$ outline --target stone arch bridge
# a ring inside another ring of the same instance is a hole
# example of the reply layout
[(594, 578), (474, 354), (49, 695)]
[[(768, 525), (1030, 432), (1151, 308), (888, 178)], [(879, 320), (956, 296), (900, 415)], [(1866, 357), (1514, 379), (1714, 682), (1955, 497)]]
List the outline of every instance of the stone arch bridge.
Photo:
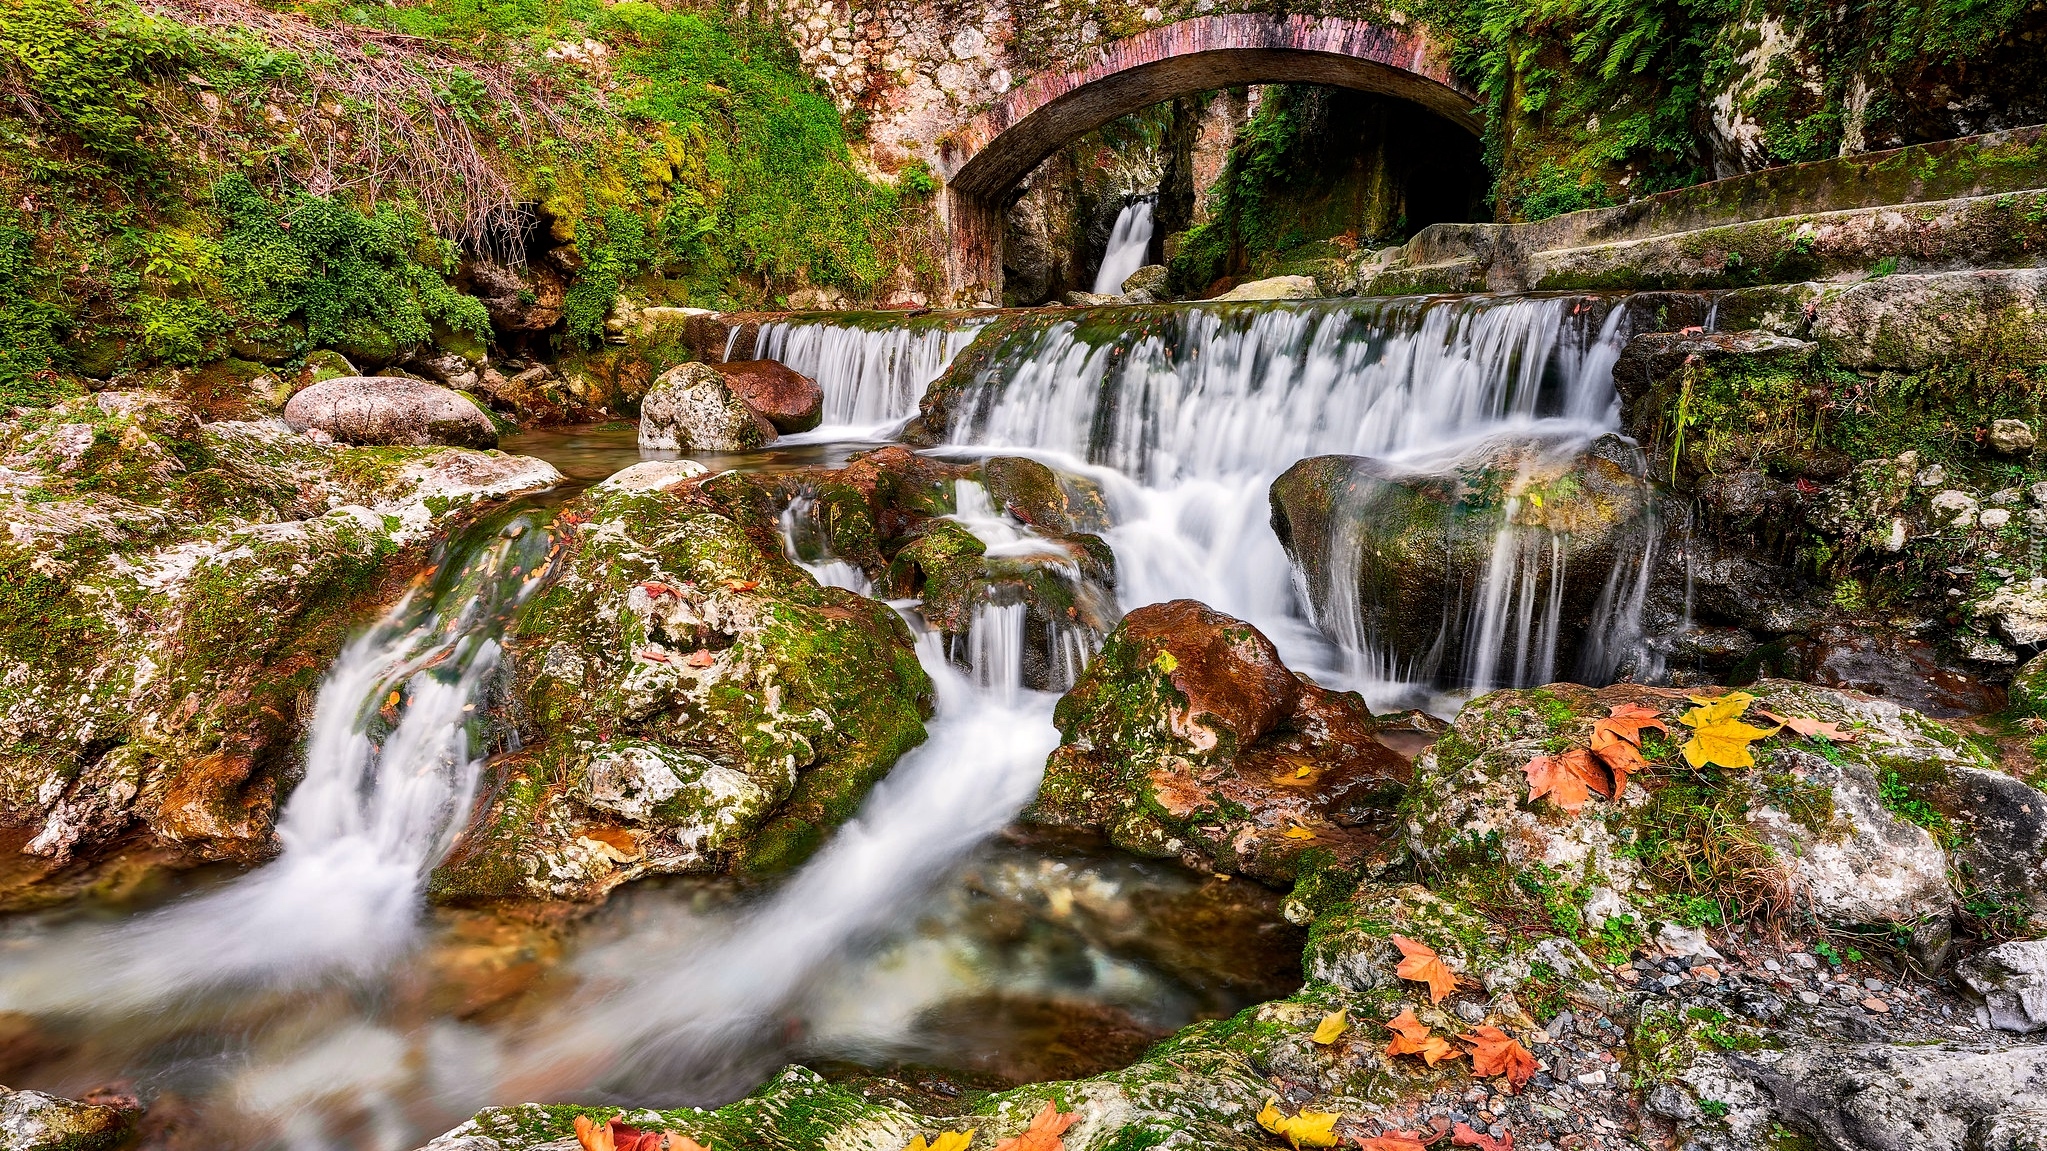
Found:
[[(947, 281), (952, 303), (1000, 299), (1002, 213), (1012, 189), (1039, 163), (1083, 134), (1123, 115), (1178, 96), (1245, 84), (1294, 82), (1339, 86), (1407, 99), (1476, 133), (1478, 96), (1450, 75), (1448, 46), (1418, 28), (1343, 14), (1344, 0), (1325, 0), (1322, 15), (1254, 10), (1204, 14), (1217, 0), (1152, 0), (1142, 9), (1124, 0), (783, 0), (783, 16), (807, 68), (830, 88), (843, 109), (862, 118), (875, 165), (889, 171), (922, 157), (946, 182), (942, 212), (948, 237)], [(1268, 0), (1238, 0), (1238, 6), (1258, 6)]]

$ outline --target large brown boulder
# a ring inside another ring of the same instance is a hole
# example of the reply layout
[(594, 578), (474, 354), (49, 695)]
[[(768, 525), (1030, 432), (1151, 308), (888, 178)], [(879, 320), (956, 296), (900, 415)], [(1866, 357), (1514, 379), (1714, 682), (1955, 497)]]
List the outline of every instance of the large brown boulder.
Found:
[(815, 381), (775, 360), (751, 360), (712, 365), (724, 377), (727, 384), (747, 405), (766, 418), (780, 433), (794, 433), (812, 430), (820, 425), (822, 418), (823, 392)]
[(1356, 869), (1384, 862), (1392, 810), (1408, 775), (1407, 761), (1375, 738), (1376, 720), (1356, 693), (1328, 691), (1286, 669), (1270, 641), (1254, 627), (1191, 600), (1140, 607), (1126, 616), (1055, 711), (1063, 743), (1050, 759), (1040, 794), (1027, 816), (1038, 822), (1099, 830), (1124, 849), (1285, 885), (1311, 862)]

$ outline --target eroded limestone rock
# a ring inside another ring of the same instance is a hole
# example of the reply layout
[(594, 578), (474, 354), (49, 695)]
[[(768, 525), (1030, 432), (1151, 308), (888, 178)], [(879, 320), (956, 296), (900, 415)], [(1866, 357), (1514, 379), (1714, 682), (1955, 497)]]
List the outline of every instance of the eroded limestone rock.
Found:
[(284, 407), (284, 419), (295, 431), (321, 433), (337, 442), (364, 445), (495, 447), (498, 433), (488, 415), (471, 400), (450, 388), (406, 378), (349, 376), (326, 380), (299, 391)]
[(713, 452), (737, 452), (757, 449), (775, 439), (775, 429), (768, 419), (750, 407), (724, 374), (708, 365), (687, 362), (662, 373), (642, 400), (638, 442), (642, 449)]

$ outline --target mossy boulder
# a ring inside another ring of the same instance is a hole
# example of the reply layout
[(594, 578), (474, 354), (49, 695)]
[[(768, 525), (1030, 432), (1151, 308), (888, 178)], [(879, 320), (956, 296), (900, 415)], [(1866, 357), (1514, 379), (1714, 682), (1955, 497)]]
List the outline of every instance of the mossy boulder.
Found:
[[(1769, 679), (1755, 684), (1747, 720), (1773, 733), (1750, 745), (1753, 767), (1691, 767), (1678, 752), (1692, 732), (1676, 720), (1693, 706), (1680, 691), (1624, 685), (1598, 690), (1565, 684), (1483, 696), (1461, 711), (1449, 734), (1418, 758), (1404, 813), (1408, 847), (1438, 867), (1461, 867), (1493, 856), (1568, 892), (1587, 920), (1626, 916), (1642, 928), (1687, 917), (1709, 902), (1715, 916), (1807, 914), (1840, 925), (1945, 923), (1956, 903), (1948, 879), (1957, 824), (1940, 810), (1941, 798), (1976, 771), (2000, 775), (1974, 746), (1946, 727), (1904, 707), (1851, 692)], [(1594, 724), (1619, 705), (1652, 708), (1670, 724), (1670, 736), (1648, 729), (1642, 750), (1652, 767), (1633, 777), (1613, 802), (1596, 796), (1576, 813), (1545, 799), (1531, 801), (1525, 767), (1531, 760), (1589, 746)], [(1765, 714), (1836, 723), (1848, 734), (1839, 740), (1800, 737)]]
[(639, 444), (644, 449), (710, 452), (738, 452), (756, 449), (776, 439), (776, 426), (750, 406), (728, 378), (708, 365), (691, 363), (675, 366), (656, 379), (641, 403)]
[(139, 1107), (124, 1108), (69, 1100), (36, 1091), (0, 1088), (0, 1145), (12, 1151), (110, 1151), (127, 1143), (140, 1113)]
[[(1616, 566), (1640, 562), (1651, 541), (1653, 493), (1638, 451), (1616, 436), (1583, 445), (1504, 439), (1485, 445), (1448, 468), (1416, 471), (1361, 456), (1318, 456), (1293, 464), (1271, 487), (1272, 525), (1304, 579), (1319, 625), (1345, 646), (1373, 651), (1409, 677), (1449, 683), (1543, 680), (1570, 671), (1595, 654), (1589, 641), (1603, 638), (1602, 598), (1609, 612)], [(1522, 615), (1557, 623), (1519, 636), (1503, 631), (1480, 642), (1480, 604), (1508, 599), (1540, 593), (1543, 603), (1523, 605)], [(1472, 652), (1463, 668), (1446, 663), (1457, 652)]]
[(1063, 738), (1027, 818), (1046, 823), (1099, 830), (1124, 849), (1286, 885), (1313, 868), (1379, 869), (1388, 863), (1387, 817), (1402, 788), (1407, 762), (1374, 738), (1375, 721), (1359, 695), (1326, 691), (1285, 668), (1269, 640), (1255, 628), (1190, 600), (1143, 606), (1124, 618), (1054, 713)]
[(0, 451), (10, 480), (0, 495), (11, 530), (0, 542), (0, 812), (23, 833), (36, 864), (18, 871), (0, 900), (38, 900), (44, 881), (90, 879), (89, 864), (128, 842), (172, 859), (257, 858), (271, 850), (270, 827), (282, 783), (295, 773), (308, 703), (333, 657), (353, 629), (429, 557), (432, 543), (494, 502), (560, 482), (559, 472), (537, 460), (452, 448), (327, 448), (273, 420), (204, 420), (196, 399), (169, 391), (109, 391), (0, 419)]
[(818, 582), (786, 558), (777, 536), (703, 491), (694, 468), (631, 483), (606, 483), (566, 505), (556, 523), (562, 548), (546, 585), (521, 612), (506, 639), (516, 673), (508, 719), (525, 731), (525, 750), (493, 766), (482, 805), (430, 884), (434, 899), (458, 904), (523, 899), (594, 900), (621, 883), (646, 874), (776, 870), (801, 860), (854, 810), (871, 785), (923, 738), (932, 692), (904, 623), (886, 605)]

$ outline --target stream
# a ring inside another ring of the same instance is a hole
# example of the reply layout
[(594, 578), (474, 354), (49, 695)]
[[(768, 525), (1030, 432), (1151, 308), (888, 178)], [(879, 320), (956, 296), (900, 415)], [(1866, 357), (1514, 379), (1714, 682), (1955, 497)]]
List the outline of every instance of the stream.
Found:
[[(549, 459), (570, 480), (449, 540), (427, 578), (338, 657), (316, 701), (305, 776), (283, 808), (278, 859), (244, 874), (219, 867), (168, 879), (133, 899), (16, 916), (0, 924), (0, 1055), (8, 1084), (79, 1096), (98, 1088), (152, 1094), (170, 1146), (408, 1151), (485, 1105), (531, 1100), (713, 1105), (745, 1094), (791, 1060), (837, 1075), (896, 1073), (941, 1094), (1104, 1071), (1195, 1019), (1219, 1017), (1298, 987), (1301, 936), (1280, 918), (1276, 893), (1014, 825), (1056, 743), (1052, 694), (1024, 685), (1020, 608), (981, 607), (966, 644), (948, 644), (900, 602), (939, 697), (927, 742), (907, 754), (815, 858), (777, 883), (643, 881), (582, 917), (429, 910), (424, 879), (448, 848), (496, 739), (475, 721), (501, 658), (496, 637), (545, 567), (552, 510), (573, 493), (645, 458), (628, 423), (508, 436), (503, 449)], [(987, 313), (807, 318), (762, 325), (755, 348), (820, 381), (826, 426), (741, 457), (695, 457), (714, 469), (828, 466), (898, 438), (931, 385), (972, 347), (973, 378), (952, 381), (942, 457), (1026, 454), (1099, 485), (1109, 509), (1121, 607), (1191, 597), (1259, 625), (1295, 669), (1389, 706), (1448, 713), (1477, 690), (1556, 678), (1561, 549), (1526, 544), (1510, 523), (1455, 621), (1469, 651), (1427, 653), (1390, 647), (1334, 602), (1317, 602), (1270, 527), (1269, 485), (1302, 457), (1343, 452), (1452, 473), (1476, 448), (1511, 434), (1574, 450), (1618, 425), (1609, 368), (1645, 304), (1620, 296), (1324, 301), (1039, 314), (1006, 326)], [(1641, 549), (1615, 557), (1592, 651), (1619, 652), (1637, 631), (1628, 594), (1650, 557)], [(962, 480), (956, 518), (992, 548), (1031, 549), (1032, 533)], [(820, 580), (859, 587), (849, 565), (812, 562)]]

